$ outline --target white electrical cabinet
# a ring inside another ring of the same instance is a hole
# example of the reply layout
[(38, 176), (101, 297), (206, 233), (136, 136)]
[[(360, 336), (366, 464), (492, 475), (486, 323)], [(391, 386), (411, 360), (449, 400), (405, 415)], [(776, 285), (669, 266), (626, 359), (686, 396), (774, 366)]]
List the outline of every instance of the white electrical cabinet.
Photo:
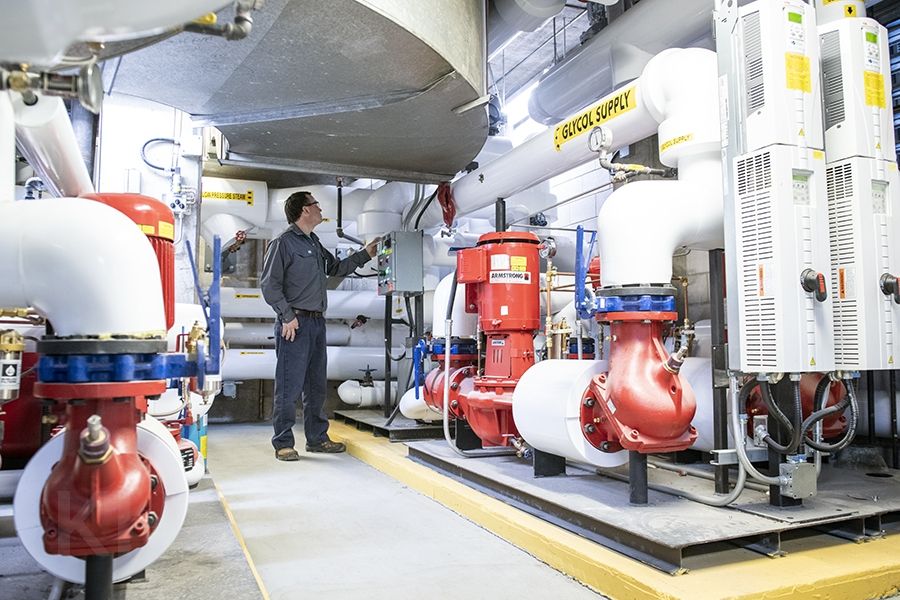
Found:
[(829, 267), (824, 157), (822, 151), (777, 145), (738, 157), (734, 166), (737, 238), (738, 299), (740, 316), (739, 330), (741, 354), (740, 370), (746, 372), (787, 372), (828, 371), (833, 369), (832, 308), (828, 281)]
[(819, 48), (814, 9), (801, 0), (762, 0), (740, 7), (732, 46), (738, 70), (736, 104), (729, 117), (740, 121), (740, 147), (731, 165), (734, 259), (728, 266), (737, 273), (737, 285), (729, 289), (729, 303), (737, 296), (738, 312), (737, 334), (741, 372), (825, 372), (834, 368), (832, 303), (821, 96)]
[(867, 370), (894, 369), (898, 367), (900, 338), (900, 290), (895, 290), (896, 278), (900, 272), (900, 181), (896, 162), (856, 157), (828, 164), (826, 171), (832, 266), (831, 285), (834, 296), (835, 364), (839, 370)]
[(750, 152), (774, 144), (780, 144), (820, 149), (824, 148), (820, 83), (819, 48), (814, 9), (801, 0), (761, 0), (740, 8), (739, 14), (737, 54), (742, 87), (741, 114), (744, 125), (744, 152)]
[(865, 18), (850, 18), (826, 24), (819, 28), (824, 86), (824, 118), (826, 153), (828, 163), (856, 156), (868, 157), (879, 160), (896, 160), (891, 93), (891, 62), (888, 47), (888, 31), (874, 20)]

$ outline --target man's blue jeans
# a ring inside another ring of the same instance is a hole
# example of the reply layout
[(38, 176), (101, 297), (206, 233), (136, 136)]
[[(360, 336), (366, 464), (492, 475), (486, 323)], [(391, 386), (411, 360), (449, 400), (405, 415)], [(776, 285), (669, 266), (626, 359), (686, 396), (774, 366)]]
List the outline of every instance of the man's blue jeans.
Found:
[(275, 449), (294, 448), (294, 437), (292, 428), (296, 420), (297, 401), (302, 397), (304, 426), (307, 444), (318, 445), (327, 440), (328, 421), (324, 410), (327, 376), (327, 352), (325, 319), (320, 317), (297, 316), (299, 324), (293, 341), (286, 341), (281, 334), (282, 322), (278, 318), (275, 323), (276, 367), (274, 383), (274, 396), (273, 419), (274, 435), (271, 441)]

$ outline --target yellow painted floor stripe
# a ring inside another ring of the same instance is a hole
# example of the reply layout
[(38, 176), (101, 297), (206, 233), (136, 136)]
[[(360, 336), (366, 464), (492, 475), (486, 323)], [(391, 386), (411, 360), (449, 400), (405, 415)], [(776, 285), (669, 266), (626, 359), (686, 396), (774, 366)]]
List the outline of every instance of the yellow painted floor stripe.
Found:
[(241, 548), (260, 591), (263, 600), (270, 600), (269, 594), (262, 579), (259, 574), (245, 541), (227, 501), (225, 497), (218, 486), (213, 481), (216, 492), (235, 536)]
[(732, 548), (696, 560), (697, 564), (687, 575), (671, 576), (539, 519), (408, 459), (406, 445), (393, 443), (342, 423), (332, 422), (329, 435), (347, 444), (350, 454), (478, 524), (553, 567), (614, 600), (781, 600), (845, 600), (879, 598), (900, 592), (900, 534), (860, 544), (823, 536), (784, 542), (788, 555), (782, 558), (769, 559), (748, 550)]

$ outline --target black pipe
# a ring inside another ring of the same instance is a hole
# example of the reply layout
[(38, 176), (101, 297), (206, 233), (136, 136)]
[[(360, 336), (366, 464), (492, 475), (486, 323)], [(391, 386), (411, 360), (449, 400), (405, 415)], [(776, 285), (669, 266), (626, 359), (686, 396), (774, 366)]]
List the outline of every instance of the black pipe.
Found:
[(95, 556), (88, 556), (85, 560), (85, 579), (84, 596), (85, 600), (111, 600), (112, 596), (112, 589), (113, 559), (112, 555), (97, 555)]
[(342, 202), (343, 198), (342, 191), (343, 186), (342, 183), (342, 178), (337, 178), (337, 214), (336, 233), (339, 238), (346, 239), (354, 243), (365, 246), (365, 242), (364, 241), (349, 235), (343, 231), (342, 222)]
[(497, 232), (506, 231), (507, 227), (506, 216), (506, 206), (504, 198), (497, 198), (495, 205), (495, 228)]
[(892, 468), (896, 469), (900, 467), (900, 446), (898, 446), (898, 426), (896, 377), (896, 371), (892, 370), (888, 372), (889, 382), (889, 396), (891, 423), (891, 440)]
[(385, 294), (384, 330), (385, 354), (385, 367), (384, 382), (385, 386), (384, 399), (384, 414), (385, 418), (389, 418), (392, 410), (391, 401), (392, 403), (390, 382), (391, 376), (392, 329), (393, 324), (392, 315), (392, 294)]
[(647, 455), (634, 451), (629, 451), (629, 502), (633, 505), (648, 505), (648, 484), (647, 461)]
[[(713, 363), (712, 379), (713, 393), (713, 432), (715, 449), (726, 449), (728, 445), (728, 432), (727, 385), (716, 385), (716, 373), (724, 373), (727, 368), (727, 362), (725, 350), (725, 320), (724, 249), (714, 249), (709, 252), (709, 261), (710, 283), (709, 287), (711, 330), (711, 340)], [(715, 492), (721, 494), (726, 494), (730, 491), (728, 465), (716, 465), (715, 470)]]
[(866, 371), (867, 400), (868, 434), (868, 441), (869, 445), (874, 446), (876, 445), (875, 419), (875, 394), (874, 371)]

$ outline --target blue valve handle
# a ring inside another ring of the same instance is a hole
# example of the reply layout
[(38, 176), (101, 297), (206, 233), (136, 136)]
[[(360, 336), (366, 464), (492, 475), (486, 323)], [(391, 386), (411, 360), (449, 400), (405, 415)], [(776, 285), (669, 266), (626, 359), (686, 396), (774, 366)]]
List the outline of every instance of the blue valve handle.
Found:
[(588, 265), (587, 258), (591, 256), (596, 238), (596, 232), (592, 232), (589, 248), (586, 255), (584, 253), (584, 231), (583, 226), (579, 225), (576, 230), (576, 259), (575, 272), (576, 276), (575, 287), (575, 307), (579, 317), (583, 319), (591, 318), (596, 311), (596, 306), (588, 299), (586, 287), (586, 281)]
[(423, 358), (427, 351), (427, 345), (424, 339), (420, 339), (413, 350), (414, 375), (415, 397), (418, 401), (419, 397), (419, 384), (423, 369)]
[[(179, 376), (196, 376), (201, 387), (206, 374), (214, 375), (220, 373), (221, 351), (221, 335), (220, 326), (221, 304), (220, 296), (222, 248), (220, 236), (215, 236), (213, 242), (213, 277), (212, 282), (208, 290), (204, 292), (201, 286), (197, 266), (195, 262), (191, 245), (189, 240), (185, 240), (187, 252), (191, 267), (196, 291), (206, 319), (207, 328), (209, 339), (209, 352), (207, 356), (204, 348), (198, 344), (196, 364), (176, 366), (172, 371), (187, 373)], [(178, 377), (179, 375), (172, 373), (169, 377)]]

